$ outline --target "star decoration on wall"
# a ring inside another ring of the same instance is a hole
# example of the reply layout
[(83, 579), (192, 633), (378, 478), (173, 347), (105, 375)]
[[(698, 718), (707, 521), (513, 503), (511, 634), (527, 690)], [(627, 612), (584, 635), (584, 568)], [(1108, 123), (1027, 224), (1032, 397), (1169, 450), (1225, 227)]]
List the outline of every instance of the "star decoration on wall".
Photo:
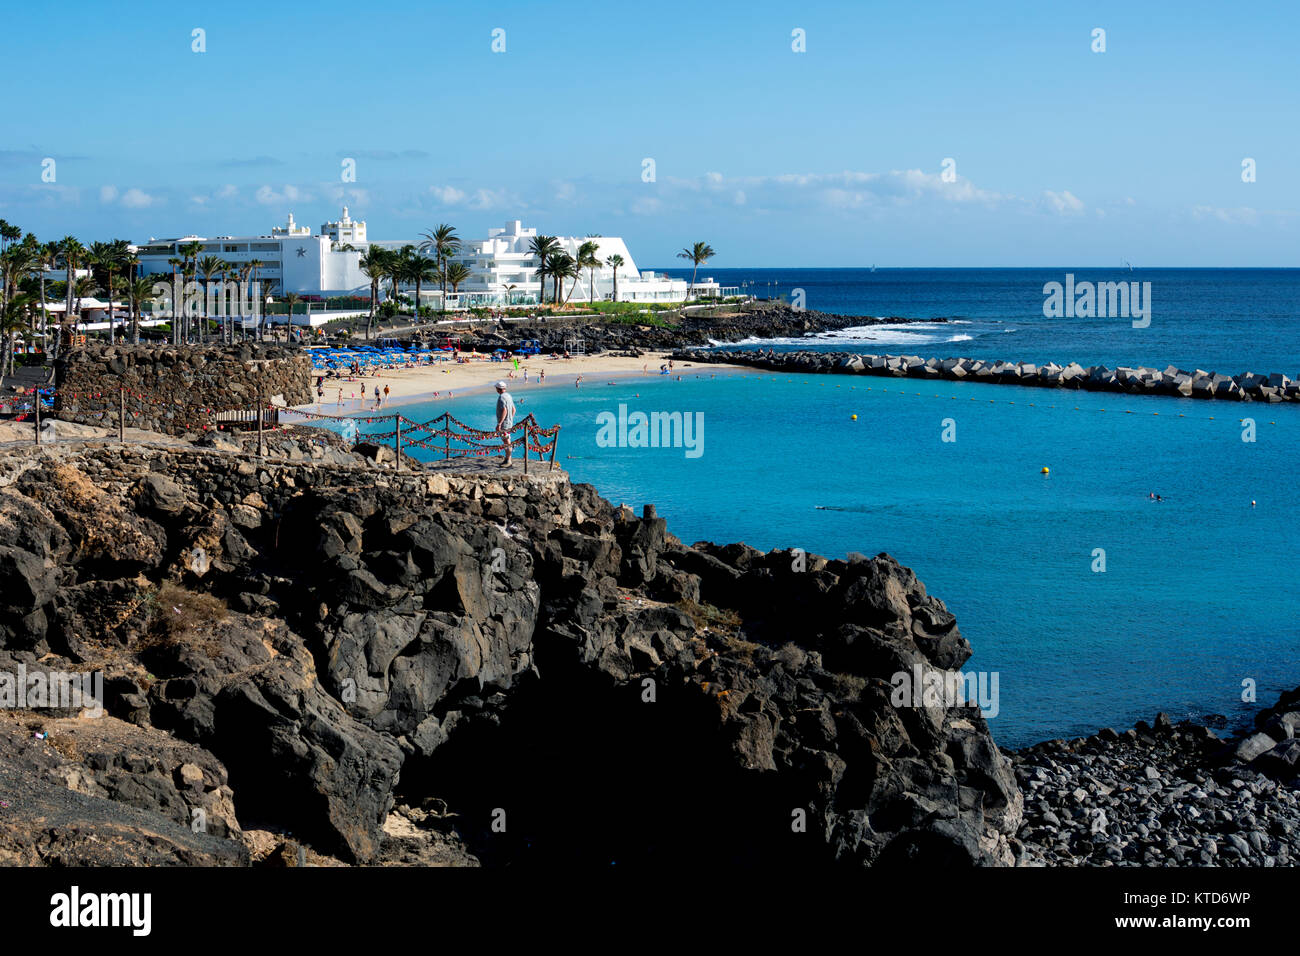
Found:
[(304, 257), (306, 253), (305, 247), (299, 246), (296, 251), (298, 257)]

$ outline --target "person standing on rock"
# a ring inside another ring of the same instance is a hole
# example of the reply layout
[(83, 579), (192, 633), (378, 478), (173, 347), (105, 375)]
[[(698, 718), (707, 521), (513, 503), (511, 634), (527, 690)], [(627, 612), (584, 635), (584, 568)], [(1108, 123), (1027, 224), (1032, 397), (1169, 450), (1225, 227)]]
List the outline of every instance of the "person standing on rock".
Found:
[(513, 426), (515, 414), (515, 405), (513, 399), (507, 391), (507, 382), (499, 381), (495, 385), (498, 396), (496, 410), (497, 431), (503, 437), (504, 457), (501, 467), (509, 467), (512, 462), (512, 448), (510, 430)]

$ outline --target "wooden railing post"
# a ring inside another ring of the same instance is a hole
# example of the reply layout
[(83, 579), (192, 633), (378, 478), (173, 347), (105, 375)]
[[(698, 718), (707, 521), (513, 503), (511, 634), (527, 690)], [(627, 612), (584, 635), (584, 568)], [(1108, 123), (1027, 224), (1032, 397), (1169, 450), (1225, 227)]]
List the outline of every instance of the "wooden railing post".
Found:
[(550, 470), (553, 470), (555, 466), (555, 458), (558, 445), (559, 427), (558, 425), (557, 428), (556, 433), (553, 439), (550, 460)]
[(261, 390), (259, 386), (257, 393), (257, 403), (255, 408), (257, 420), (258, 452), (259, 457), (265, 457), (263, 430), (263, 411), (261, 397)]
[(396, 470), (400, 472), (402, 463), (401, 460), (401, 415), (394, 415), (395, 429), (395, 438), (394, 438), (396, 458)]
[(445, 460), (450, 460), (450, 426), (449, 413), (445, 413), (441, 418), (444, 425), (445, 435)]
[(33, 389), (35, 413), (35, 444), (41, 445), (41, 419), (40, 415), (41, 407), (41, 399), (39, 386)]
[(124, 396), (124, 387), (119, 386), (119, 442), (124, 444), (125, 405)]
[(528, 466), (529, 462), (529, 438), (531, 426), (526, 420), (523, 425), (524, 437), (524, 444), (523, 448), (524, 456), (524, 466), (523, 473), (528, 476), (529, 470)]

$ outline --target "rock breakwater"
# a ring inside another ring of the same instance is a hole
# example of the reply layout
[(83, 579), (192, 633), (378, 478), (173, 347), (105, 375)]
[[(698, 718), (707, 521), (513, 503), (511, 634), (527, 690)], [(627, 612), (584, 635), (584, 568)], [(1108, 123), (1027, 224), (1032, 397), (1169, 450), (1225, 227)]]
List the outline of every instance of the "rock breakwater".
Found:
[(1281, 373), (1246, 373), (1233, 376), (1200, 370), (1186, 371), (1170, 366), (1162, 370), (1144, 367), (1118, 367), (1020, 363), (963, 358), (925, 358), (915, 355), (875, 355), (841, 352), (802, 351), (766, 353), (756, 350), (678, 349), (673, 356), (676, 361), (743, 365), (780, 372), (857, 374), (886, 377), (1009, 384), (1031, 387), (1275, 403), (1300, 401), (1300, 383)]

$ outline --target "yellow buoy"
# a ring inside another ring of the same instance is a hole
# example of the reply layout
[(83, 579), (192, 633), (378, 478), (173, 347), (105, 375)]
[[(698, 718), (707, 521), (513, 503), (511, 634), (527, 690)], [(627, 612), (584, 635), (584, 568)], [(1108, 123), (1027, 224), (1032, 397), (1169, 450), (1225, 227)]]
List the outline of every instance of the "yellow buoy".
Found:
[(856, 414), (852, 414), (854, 415), (851, 415), (851, 420), (856, 421), (858, 417)]
[(1050, 471), (1048, 467), (1044, 466), (1041, 470), (1041, 474), (1046, 475), (1050, 473)]

